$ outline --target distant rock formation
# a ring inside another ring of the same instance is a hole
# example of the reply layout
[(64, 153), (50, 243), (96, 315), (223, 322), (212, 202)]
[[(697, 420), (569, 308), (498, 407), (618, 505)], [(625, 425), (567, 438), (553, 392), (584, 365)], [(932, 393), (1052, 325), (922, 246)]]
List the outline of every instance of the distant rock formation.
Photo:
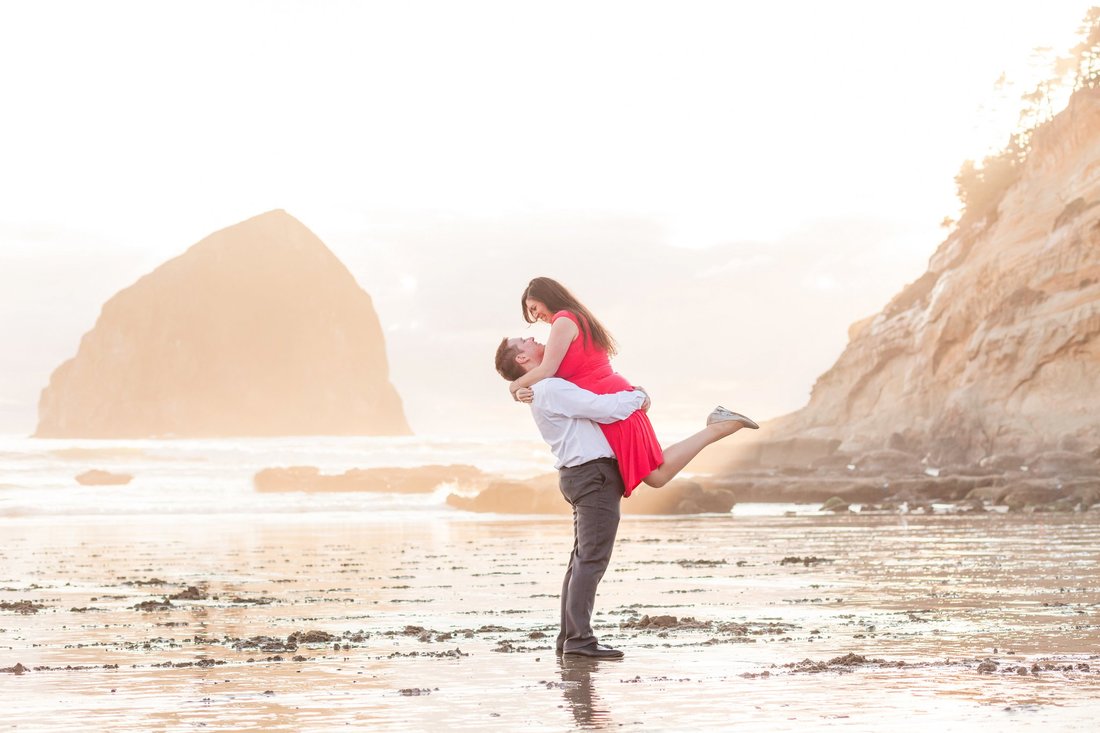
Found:
[[(558, 485), (558, 475), (554, 473), (535, 477), (526, 481), (494, 480), (476, 495), (469, 497), (453, 494), (447, 497), (447, 504), (457, 509), (468, 511), (513, 514), (568, 514), (573, 510), (562, 497)], [(676, 480), (657, 490), (638, 491), (621, 503), (621, 511), (627, 515), (688, 515), (710, 513), (728, 514), (734, 505), (734, 493), (723, 487), (708, 488), (690, 480)]]
[(879, 314), (851, 326), (848, 346), (833, 367), (818, 379), (807, 407), (768, 424), (760, 437), (784, 440), (782, 450), (759, 443), (752, 447), (760, 464), (769, 450), (789, 465), (825, 460), (836, 450), (850, 458), (886, 448), (908, 452), (929, 466), (972, 465), (994, 454), (1018, 454), (1029, 457), (1057, 448), (1084, 455), (1100, 445), (1100, 89), (1077, 92), (1066, 109), (1034, 134), (1031, 152), (1018, 181), (1008, 190), (995, 213), (980, 220), (965, 218), (930, 259), (929, 270), (897, 295)]
[(310, 230), (283, 210), (275, 210), (214, 233), (109, 299), (94, 328), (83, 337), (76, 357), (58, 366), (41, 396), (36, 437), (132, 438), (303, 435), (397, 435), (410, 433), (399, 396), (389, 380), (383, 333), (371, 299), (341, 262)]
[(280, 492), (293, 491), (316, 492), (359, 492), (430, 493), (445, 484), (477, 487), (485, 483), (487, 476), (479, 469), (473, 466), (461, 464), (409, 467), (382, 467), (363, 469), (350, 469), (341, 474), (322, 474), (319, 468), (310, 466), (279, 467), (263, 469), (255, 475), (253, 481), (255, 489), (260, 492)]
[(134, 478), (131, 474), (114, 473), (98, 469), (94, 469), (83, 472), (74, 478), (80, 485), (97, 486), (126, 485)]
[[(274, 467), (261, 470), (254, 477), (254, 487), (259, 492), (355, 492), (430, 493), (444, 487), (456, 490), (447, 496), (446, 503), (453, 508), (466, 511), (514, 514), (569, 514), (572, 510), (558, 489), (558, 473), (547, 473), (523, 480), (510, 479), (497, 474), (486, 473), (471, 465), (454, 464), (411, 467), (380, 467), (365, 469), (350, 469), (340, 474), (322, 474), (319, 468), (311, 466)], [(729, 513), (734, 505), (734, 493), (725, 486), (705, 487), (693, 481), (677, 480), (658, 490), (636, 492), (621, 504), (624, 514), (657, 515)]]

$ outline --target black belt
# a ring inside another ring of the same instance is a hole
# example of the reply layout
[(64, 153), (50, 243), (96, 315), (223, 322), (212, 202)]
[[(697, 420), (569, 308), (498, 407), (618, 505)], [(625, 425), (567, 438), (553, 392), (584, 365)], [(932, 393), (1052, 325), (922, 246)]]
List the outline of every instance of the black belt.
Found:
[(568, 469), (578, 468), (595, 464), (604, 463), (617, 465), (617, 459), (610, 457), (601, 457), (599, 458), (593, 459), (574, 466), (563, 467)]

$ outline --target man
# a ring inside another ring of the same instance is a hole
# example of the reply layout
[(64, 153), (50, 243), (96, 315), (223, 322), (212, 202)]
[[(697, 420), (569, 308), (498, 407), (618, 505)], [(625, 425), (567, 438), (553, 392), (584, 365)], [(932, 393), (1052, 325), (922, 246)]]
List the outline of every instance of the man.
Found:
[[(599, 644), (591, 628), (591, 619), (597, 587), (609, 563), (620, 518), (620, 505), (624, 487), (613, 452), (597, 423), (609, 423), (624, 419), (638, 409), (648, 410), (650, 398), (641, 390), (597, 395), (560, 378), (546, 378), (532, 386), (531, 410), (538, 429), (555, 456), (561, 493), (574, 509), (574, 544), (564, 578), (561, 597), (561, 628), (555, 645), (559, 654), (601, 658), (622, 658), (623, 651)], [(496, 369), (506, 380), (513, 381), (542, 362), (544, 346), (531, 338), (511, 338), (502, 340), (496, 355)]]

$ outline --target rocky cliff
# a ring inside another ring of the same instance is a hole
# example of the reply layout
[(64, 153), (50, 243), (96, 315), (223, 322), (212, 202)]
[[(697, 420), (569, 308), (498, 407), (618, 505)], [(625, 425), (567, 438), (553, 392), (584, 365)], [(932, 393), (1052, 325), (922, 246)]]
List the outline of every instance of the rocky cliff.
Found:
[(277, 209), (214, 233), (109, 299), (93, 329), (83, 337), (76, 357), (57, 367), (40, 399), (37, 437), (85, 437), (94, 438), (333, 434), (391, 435), (410, 433), (399, 396), (389, 380), (383, 334), (370, 297), (345, 267), (309, 229), (285, 212)]
[(893, 298), (879, 314), (851, 326), (848, 346), (833, 367), (818, 379), (807, 407), (770, 423), (766, 432), (797, 452), (799, 443), (812, 453), (831, 453), (830, 444), (851, 456), (888, 447), (923, 457), (927, 465), (972, 464), (1001, 452), (1028, 455), (1051, 449), (1093, 451), (1100, 441), (1100, 89), (1077, 92), (1066, 109), (1034, 134), (1032, 152), (995, 212), (979, 220), (965, 219), (931, 257), (927, 271)]

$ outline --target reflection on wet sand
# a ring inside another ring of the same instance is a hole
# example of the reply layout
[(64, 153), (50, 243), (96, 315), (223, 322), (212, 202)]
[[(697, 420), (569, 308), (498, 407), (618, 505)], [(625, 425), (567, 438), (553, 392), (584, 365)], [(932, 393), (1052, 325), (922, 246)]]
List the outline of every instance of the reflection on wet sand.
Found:
[(563, 694), (578, 725), (583, 728), (601, 729), (613, 726), (610, 710), (595, 692), (593, 684), (593, 674), (598, 673), (602, 665), (605, 670), (618, 664), (620, 660), (601, 660), (575, 655), (556, 655), (563, 686)]

